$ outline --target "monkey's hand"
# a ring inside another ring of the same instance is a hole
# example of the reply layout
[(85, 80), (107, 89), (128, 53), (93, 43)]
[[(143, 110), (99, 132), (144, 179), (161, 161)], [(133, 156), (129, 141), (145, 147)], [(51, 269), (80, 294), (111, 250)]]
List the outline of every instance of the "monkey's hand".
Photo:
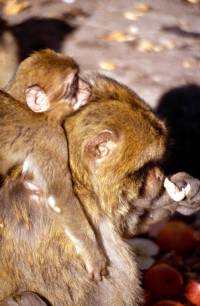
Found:
[(179, 173), (175, 174), (169, 179), (165, 185), (165, 190), (160, 195), (160, 196), (148, 203), (148, 200), (143, 200), (144, 204), (150, 208), (146, 210), (144, 216), (140, 216), (139, 222), (137, 227), (136, 234), (141, 233), (147, 231), (151, 225), (168, 217), (175, 213), (176, 211), (184, 215), (190, 215), (194, 213), (200, 209), (200, 180), (197, 179), (184, 172)]
[(27, 305), (32, 306), (30, 305), (39, 306), (47, 306), (46, 302), (43, 301), (37, 294), (30, 292), (25, 292), (21, 294), (16, 296), (7, 298), (1, 302), (0, 301), (0, 306), (25, 306)]
[(197, 179), (184, 172), (181, 172), (176, 174), (171, 177), (171, 180), (179, 189), (184, 188), (189, 185), (190, 187), (189, 191), (188, 192), (185, 196), (185, 198), (177, 203), (178, 204), (176, 210), (177, 211), (184, 215), (190, 215), (200, 210), (200, 180)]
[(86, 268), (86, 269), (90, 275), (90, 278), (97, 281), (101, 281), (103, 276), (106, 276), (108, 273), (107, 266), (108, 262), (105, 256), (98, 245), (95, 245), (95, 247), (93, 242), (93, 246), (88, 250), (85, 250), (85, 247), (81, 252), (82, 257), (84, 261)]

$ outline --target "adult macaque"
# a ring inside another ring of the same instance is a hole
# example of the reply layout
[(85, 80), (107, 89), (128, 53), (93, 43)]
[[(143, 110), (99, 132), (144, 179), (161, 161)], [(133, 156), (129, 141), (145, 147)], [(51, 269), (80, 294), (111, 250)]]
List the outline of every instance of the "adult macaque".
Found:
[[(34, 54), (29, 58), (22, 62), (10, 87), (9, 91), (16, 99), (4, 92), (0, 92), (0, 174), (4, 175), (17, 164), (24, 162), (24, 167), (31, 169), (34, 179), (40, 187), (49, 197), (48, 206), (52, 208), (59, 223), (61, 222), (66, 236), (71, 239), (77, 252), (82, 258), (85, 264), (87, 271), (97, 280), (101, 279), (101, 275), (106, 274), (106, 267), (107, 261), (97, 242), (95, 235), (86, 218), (78, 199), (74, 193), (72, 186), (70, 171), (68, 167), (68, 154), (66, 138), (61, 125), (63, 116), (69, 115), (74, 110), (78, 108), (85, 103), (84, 95), (79, 91), (78, 70), (77, 64), (70, 58), (61, 55), (49, 50), (45, 50)], [(30, 108), (38, 112), (36, 115), (22, 103), (25, 99)]]
[[(164, 176), (157, 165), (165, 153), (167, 132), (164, 125), (134, 93), (127, 88), (111, 80), (101, 77), (97, 77), (88, 82), (92, 90), (89, 101), (85, 106), (76, 113), (67, 118), (64, 125), (69, 141), (69, 150), (70, 164), (76, 192), (82, 203), (90, 223), (94, 228), (109, 260), (109, 277), (103, 278), (102, 282), (92, 282), (83, 266), (82, 262), (73, 249), (73, 245), (69, 238), (67, 246), (62, 228), (53, 216), (51, 211), (42, 203), (48, 200), (36, 181), (29, 181), (29, 177), (17, 177), (12, 184), (7, 180), (2, 187), (0, 195), (1, 240), (0, 245), (0, 283), (4, 284), (0, 289), (0, 300), (19, 291), (33, 291), (44, 297), (54, 306), (139, 306), (142, 300), (142, 292), (140, 287), (136, 261), (128, 246), (121, 237), (127, 230), (133, 234), (139, 230), (148, 213), (156, 211), (156, 205), (160, 212), (165, 211), (165, 205), (172, 205), (173, 210), (188, 205), (187, 209), (194, 212), (198, 207), (200, 182), (184, 174), (178, 174), (174, 182), (179, 186), (185, 183), (190, 185), (190, 190), (185, 200), (174, 204), (163, 188)], [(17, 193), (19, 183), (24, 183), (23, 188), (27, 189), (30, 194)], [(155, 201), (164, 194), (165, 199), (161, 204)], [(132, 218), (134, 222), (133, 228), (129, 227)]]
[[(192, 188), (184, 201), (174, 202), (164, 188), (165, 177), (159, 166), (166, 152), (167, 142), (167, 131), (165, 125), (152, 113), (147, 105), (134, 93), (118, 83), (101, 76), (97, 76), (87, 80), (92, 90), (88, 106), (66, 120), (65, 128), (67, 132), (69, 143), (69, 151), (74, 183), (74, 187), (83, 203), (86, 188), (94, 191), (102, 210), (108, 202), (109, 206), (106, 212), (117, 226), (120, 234), (127, 234), (131, 223), (131, 235), (138, 233), (150, 224), (159, 220), (177, 210), (185, 214), (190, 214), (200, 209), (199, 181), (184, 173), (175, 174), (171, 179), (178, 187), (189, 184)], [(80, 148), (78, 152), (74, 152), (76, 147)], [(87, 168), (87, 176), (84, 172)], [(83, 206), (87, 207), (86, 201)], [(80, 164), (78, 168), (77, 160)], [(119, 207), (119, 211), (115, 208)]]

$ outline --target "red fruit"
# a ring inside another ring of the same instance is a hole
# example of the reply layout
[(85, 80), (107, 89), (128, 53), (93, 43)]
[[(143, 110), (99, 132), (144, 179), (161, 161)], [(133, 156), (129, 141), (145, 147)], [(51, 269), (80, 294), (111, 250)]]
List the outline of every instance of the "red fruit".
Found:
[(194, 247), (198, 240), (197, 238), (197, 234), (193, 228), (185, 223), (180, 221), (173, 221), (169, 222), (165, 225), (163, 227), (160, 231), (157, 238), (157, 242), (160, 247), (163, 251), (171, 251), (173, 250), (179, 254), (184, 254), (192, 250), (193, 246)]
[(182, 290), (183, 280), (181, 275), (176, 269), (169, 265), (167, 264), (161, 263), (155, 265), (147, 271), (144, 277), (144, 283), (145, 287), (149, 290), (156, 299), (171, 299), (176, 298), (180, 296)]
[(185, 306), (181, 303), (176, 301), (168, 300), (163, 300), (158, 302), (154, 304), (152, 305), (154, 306)]
[(189, 301), (195, 305), (198, 306), (200, 306), (200, 283), (196, 281), (190, 280), (187, 285), (185, 289), (185, 295), (188, 300)]
[(153, 298), (151, 292), (149, 290), (145, 290), (144, 293), (144, 306), (152, 306), (153, 302)]

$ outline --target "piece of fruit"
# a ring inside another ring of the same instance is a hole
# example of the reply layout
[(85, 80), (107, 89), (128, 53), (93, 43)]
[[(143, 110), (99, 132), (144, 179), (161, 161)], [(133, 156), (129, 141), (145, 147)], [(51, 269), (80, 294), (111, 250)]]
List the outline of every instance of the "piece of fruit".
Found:
[(185, 295), (188, 300), (189, 301), (196, 306), (200, 306), (200, 283), (196, 281), (192, 280), (190, 280), (186, 286), (185, 291)]
[(160, 231), (157, 238), (157, 242), (161, 249), (161, 250), (166, 251), (172, 251), (172, 250), (179, 254), (184, 254), (190, 252), (193, 248), (197, 242), (198, 240), (197, 234), (193, 228), (185, 223), (180, 221), (173, 221), (166, 223)]
[(182, 290), (183, 280), (182, 276), (176, 269), (171, 266), (167, 264), (160, 263), (155, 265), (147, 271), (144, 277), (144, 282), (145, 288), (147, 288), (152, 294), (156, 299), (171, 299), (176, 298), (180, 296)]
[(152, 306), (153, 304), (153, 298), (151, 292), (148, 290), (144, 290), (144, 305), (142, 306)]
[(167, 300), (163, 300), (158, 302), (154, 304), (152, 305), (154, 306), (184, 306), (183, 304), (177, 301)]

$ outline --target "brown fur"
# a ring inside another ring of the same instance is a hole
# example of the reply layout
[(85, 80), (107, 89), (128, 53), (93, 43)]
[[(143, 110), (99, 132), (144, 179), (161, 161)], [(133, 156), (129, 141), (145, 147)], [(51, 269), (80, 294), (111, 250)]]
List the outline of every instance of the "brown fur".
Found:
[[(48, 96), (51, 104), (57, 105), (59, 103), (69, 94), (66, 81), (67, 77), (70, 73), (73, 73), (75, 78), (78, 79), (78, 73), (79, 69), (77, 64), (72, 58), (68, 57), (49, 49), (45, 49), (34, 53), (20, 64), (15, 75), (8, 85), (6, 91), (18, 100), (25, 102), (26, 100), (25, 92), (28, 87), (35, 85), (39, 85), (45, 92)], [(75, 95), (75, 92), (76, 88), (71, 88), (71, 96)]]
[[(70, 113), (69, 104), (65, 100), (67, 101), (75, 95), (74, 90), (77, 90), (78, 83), (74, 84), (68, 84), (67, 77), (72, 71), (72, 76), (76, 76), (78, 69), (77, 64), (71, 59), (49, 50), (45, 50), (36, 53), (21, 63), (15, 78), (10, 85), (9, 91), (17, 100), (13, 99), (10, 95), (3, 92), (0, 93), (0, 97), (1, 101), (0, 106), (0, 141), (1, 145), (0, 154), (0, 174), (5, 175), (9, 169), (19, 163), (23, 163), (25, 159), (37, 182), (46, 193), (53, 197), (55, 211), (60, 211), (60, 213), (55, 212), (55, 217), (62, 223), (64, 232), (73, 242), (77, 251), (83, 258), (86, 268), (92, 277), (99, 279), (101, 275), (106, 273), (106, 259), (96, 240), (95, 235), (86, 218), (77, 197), (73, 191), (70, 173), (68, 166), (68, 152), (65, 134), (61, 126), (61, 119), (65, 116)], [(50, 111), (43, 114), (35, 114), (28, 109), (24, 104), (26, 87), (38, 85), (47, 93), (51, 107)]]
[[(55, 306), (136, 306), (140, 305), (142, 298), (136, 261), (128, 246), (122, 239), (122, 235), (127, 228), (127, 220), (135, 217), (140, 221), (140, 215), (136, 213), (141, 207), (136, 205), (138, 198), (142, 199), (142, 193), (149, 195), (149, 204), (156, 196), (149, 185), (149, 177), (153, 177), (153, 181), (159, 184), (158, 193), (162, 191), (161, 177), (154, 168), (154, 163), (161, 160), (165, 151), (166, 135), (165, 127), (135, 94), (122, 85), (108, 79), (98, 77), (90, 84), (93, 88), (90, 103), (66, 120), (65, 125), (69, 142), (70, 164), (74, 182), (74, 187), (83, 205), (88, 218), (103, 246), (109, 260), (109, 276), (97, 283), (91, 281), (74, 249), (69, 239), (67, 244), (61, 227), (44, 204), (46, 199), (42, 192), (37, 201), (30, 197), (30, 190), (24, 189), (25, 180), (20, 178), (14, 180), (14, 186), (7, 181), (1, 190), (0, 196), (2, 225), (1, 229), (0, 276), (0, 282), (5, 285), (0, 288), (0, 300), (19, 291), (34, 291), (44, 297)], [(137, 230), (134, 225), (133, 234)], [(149, 162), (151, 171), (148, 170)], [(19, 218), (15, 217), (16, 211)]]
[(1, 302), (0, 301), (0, 306), (47, 306), (46, 302), (41, 299), (37, 294), (28, 292), (24, 292), (24, 293), (17, 295), (13, 297), (10, 297)]

